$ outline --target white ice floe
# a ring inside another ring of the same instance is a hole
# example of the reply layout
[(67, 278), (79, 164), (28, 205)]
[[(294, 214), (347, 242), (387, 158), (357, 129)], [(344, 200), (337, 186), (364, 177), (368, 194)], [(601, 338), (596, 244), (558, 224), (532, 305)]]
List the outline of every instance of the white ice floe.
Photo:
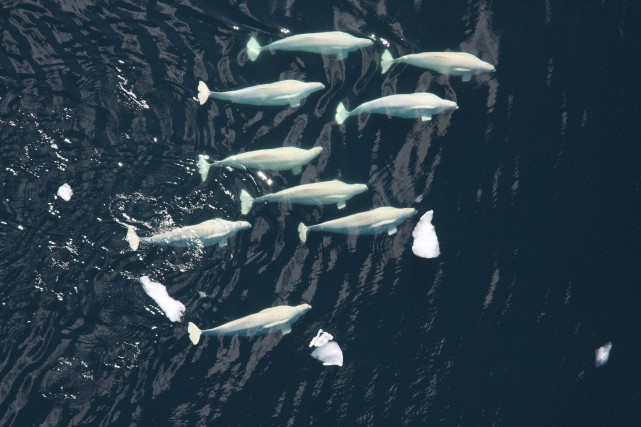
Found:
[(309, 345), (310, 347), (314, 346), (317, 347), (311, 354), (312, 357), (322, 362), (324, 366), (330, 366), (334, 365), (339, 366), (343, 366), (343, 355), (342, 351), (336, 342), (332, 341), (334, 336), (320, 329), (317, 334), (312, 340)]
[(612, 348), (612, 344), (613, 343), (609, 342), (601, 347), (600, 347), (595, 350), (595, 365), (597, 368), (603, 366), (608, 362), (610, 354)]
[(57, 195), (63, 199), (63, 200), (68, 201), (70, 200), (73, 194), (73, 192), (70, 186), (66, 183), (59, 187), (59, 188), (57, 192)]
[(412, 233), (414, 240), (412, 250), (416, 256), (427, 258), (435, 258), (440, 255), (440, 251), (438, 239), (434, 227), (431, 222), (433, 217), (433, 210), (430, 210), (423, 215), (420, 219)]
[(168, 294), (165, 286), (157, 282), (153, 282), (148, 276), (144, 276), (140, 278), (140, 280), (146, 293), (158, 304), (168, 318), (173, 322), (177, 322), (181, 320), (185, 310), (185, 306), (179, 301), (172, 298)]

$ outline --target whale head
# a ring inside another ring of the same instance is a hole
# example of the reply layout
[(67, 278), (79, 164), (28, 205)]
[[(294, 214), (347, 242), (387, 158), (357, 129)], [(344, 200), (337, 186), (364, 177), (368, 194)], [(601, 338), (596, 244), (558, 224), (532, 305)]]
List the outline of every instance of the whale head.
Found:
[(250, 223), (246, 221), (237, 221), (236, 223), (239, 230), (249, 229), (252, 227)]
[(300, 312), (302, 314), (311, 309), (312, 307), (311, 305), (305, 303), (295, 306), (296, 310)]
[(417, 214), (418, 212), (416, 209), (412, 208), (405, 208), (401, 209), (401, 217), (404, 218), (408, 218), (413, 216)]
[(362, 193), (368, 190), (368, 186), (365, 184), (352, 184), (351, 188), (354, 195)]
[(310, 82), (305, 84), (305, 93), (308, 95), (317, 91), (319, 91), (325, 89), (325, 85), (319, 82)]
[(488, 72), (494, 72), (496, 71), (495, 67), (492, 64), (482, 61), (476, 66), (477, 73)]
[(311, 148), (307, 151), (310, 153), (311, 159), (315, 158), (323, 151), (323, 147), (318, 146), (316, 147)]
[(361, 38), (358, 43), (359, 47), (364, 48), (368, 47), (373, 46), (374, 42), (370, 39), (366, 38)]
[(457, 110), (459, 108), (456, 102), (448, 100), (443, 100), (443, 111), (453, 110)]

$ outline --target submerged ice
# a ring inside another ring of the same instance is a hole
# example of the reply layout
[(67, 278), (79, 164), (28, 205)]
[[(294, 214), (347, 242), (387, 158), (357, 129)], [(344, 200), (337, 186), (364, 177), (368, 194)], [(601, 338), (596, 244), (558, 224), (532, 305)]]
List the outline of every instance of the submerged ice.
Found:
[(322, 362), (324, 366), (330, 366), (334, 365), (339, 366), (343, 366), (343, 355), (342, 351), (336, 342), (333, 341), (333, 336), (319, 328), (318, 334), (311, 340), (309, 347), (313, 346), (317, 348), (311, 353), (312, 357)]

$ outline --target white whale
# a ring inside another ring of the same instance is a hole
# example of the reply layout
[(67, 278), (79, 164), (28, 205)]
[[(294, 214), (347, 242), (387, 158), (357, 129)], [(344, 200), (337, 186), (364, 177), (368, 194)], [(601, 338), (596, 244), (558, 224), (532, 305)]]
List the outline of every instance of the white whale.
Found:
[(294, 35), (261, 47), (255, 38), (252, 36), (247, 44), (247, 52), (251, 61), (255, 61), (260, 53), (264, 51), (275, 51), (277, 50), (316, 53), (335, 56), (340, 60), (345, 59), (350, 52), (373, 45), (373, 41), (365, 38), (358, 38), (344, 32), (336, 31), (330, 32), (323, 32)]
[(199, 245), (208, 246), (216, 244), (222, 247), (227, 246), (227, 240), (234, 235), (242, 230), (251, 228), (251, 224), (245, 221), (229, 221), (217, 218), (194, 225), (174, 229), (169, 231), (163, 232), (147, 237), (139, 237), (133, 226), (128, 226), (128, 230), (126, 238), (132, 250), (136, 251), (141, 243), (163, 246), (184, 247), (194, 247)]
[(432, 70), (446, 75), (461, 76), (464, 82), (470, 81), (472, 76), (482, 73), (495, 71), (495, 67), (471, 54), (462, 52), (429, 52), (406, 55), (398, 58), (393, 58), (389, 51), (386, 49), (381, 58), (381, 62), (382, 74), (386, 73), (393, 64), (399, 63), (403, 63), (426, 69)]
[(223, 167), (227, 166), (241, 169), (250, 168), (278, 171), (289, 170), (291, 169), (293, 174), (297, 175), (302, 172), (302, 167), (320, 155), (323, 149), (322, 147), (314, 147), (310, 149), (304, 149), (293, 147), (280, 147), (280, 148), (256, 150), (233, 155), (221, 160), (211, 163), (207, 162), (208, 156), (204, 155), (199, 155), (198, 168), (203, 182), (206, 180), (210, 167)]
[(294, 204), (312, 205), (323, 204), (337, 204), (338, 209), (342, 209), (346, 206), (345, 202), (354, 196), (363, 192), (369, 188), (364, 184), (347, 184), (337, 180), (328, 181), (306, 184), (293, 187), (269, 194), (254, 198), (246, 190), (241, 190), (240, 196), (241, 204), (241, 212), (243, 215), (247, 213), (255, 202), (278, 202), (285, 201)]
[(300, 223), (298, 229), (300, 241), (306, 242), (307, 236), (310, 231), (323, 231), (346, 234), (375, 234), (386, 232), (390, 235), (396, 233), (398, 224), (417, 213), (415, 209), (409, 208), (380, 207), (372, 210), (351, 215), (311, 226), (307, 226), (303, 223)]
[(458, 109), (457, 105), (454, 101), (445, 100), (431, 93), (415, 93), (411, 94), (399, 94), (382, 97), (362, 104), (351, 111), (347, 111), (342, 102), (337, 107), (335, 118), (338, 124), (342, 124), (349, 116), (354, 116), (363, 113), (372, 113), (383, 114), (403, 118), (419, 118), (423, 121), (431, 120), (432, 116), (445, 111)]
[(230, 336), (241, 335), (246, 336), (263, 335), (279, 331), (287, 335), (291, 330), (291, 325), (301, 316), (312, 307), (308, 304), (301, 304), (296, 306), (290, 306), (284, 305), (268, 308), (256, 313), (232, 321), (211, 329), (203, 330), (199, 329), (194, 323), (189, 322), (188, 327), (189, 338), (195, 346), (199, 342), (201, 335), (217, 335)]
[(210, 97), (215, 99), (229, 101), (242, 104), (265, 106), (281, 106), (288, 105), (292, 107), (298, 107), (302, 99), (317, 91), (324, 89), (325, 87), (322, 83), (316, 82), (305, 82), (294, 80), (284, 80), (273, 83), (263, 84), (238, 90), (222, 92), (212, 92), (204, 82), (200, 81), (198, 87), (198, 98), (200, 105), (205, 104)]

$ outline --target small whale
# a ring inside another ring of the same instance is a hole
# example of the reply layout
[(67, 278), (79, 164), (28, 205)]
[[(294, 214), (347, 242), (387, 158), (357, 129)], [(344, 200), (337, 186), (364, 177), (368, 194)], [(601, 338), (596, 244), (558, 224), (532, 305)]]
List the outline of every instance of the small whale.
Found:
[(363, 113), (374, 113), (403, 118), (419, 118), (423, 121), (431, 120), (432, 116), (445, 111), (458, 109), (457, 103), (451, 101), (442, 99), (436, 95), (429, 93), (415, 93), (411, 94), (399, 94), (382, 97), (362, 104), (351, 111), (347, 111), (342, 102), (337, 107), (335, 118), (338, 124), (342, 124), (349, 116), (354, 116)]
[(265, 46), (260, 46), (257, 40), (252, 36), (247, 44), (247, 50), (248, 56), (251, 61), (255, 61), (261, 52), (266, 51), (288, 51), (305, 52), (336, 56), (337, 60), (342, 60), (346, 58), (350, 52), (373, 45), (373, 41), (365, 38), (358, 38), (344, 32), (337, 31), (323, 32), (303, 34), (290, 36), (272, 43)]
[(406, 55), (398, 58), (393, 58), (389, 50), (385, 50), (381, 58), (381, 62), (382, 74), (386, 73), (393, 64), (399, 63), (403, 63), (426, 69), (432, 70), (446, 75), (461, 76), (464, 82), (470, 81), (472, 76), (486, 72), (495, 72), (495, 67), (471, 54), (462, 52), (429, 52)]
[(210, 167), (224, 167), (226, 166), (243, 169), (247, 168), (278, 171), (291, 170), (294, 175), (299, 175), (302, 171), (302, 167), (320, 155), (323, 149), (322, 147), (314, 147), (310, 149), (304, 149), (293, 147), (281, 147), (279, 148), (250, 151), (230, 156), (222, 160), (216, 161), (212, 163), (207, 162), (208, 156), (199, 154), (198, 167), (203, 183), (206, 180)]
[(229, 221), (217, 218), (194, 225), (174, 229), (169, 231), (163, 232), (147, 237), (139, 237), (133, 226), (128, 226), (128, 230), (126, 238), (132, 250), (136, 251), (141, 243), (163, 246), (182, 247), (210, 246), (216, 244), (222, 247), (227, 246), (227, 240), (234, 235), (242, 230), (251, 228), (251, 224), (245, 221)]
[(263, 84), (238, 90), (222, 92), (212, 92), (204, 82), (200, 81), (198, 87), (198, 98), (200, 105), (205, 104), (210, 97), (215, 99), (228, 101), (243, 104), (266, 106), (283, 106), (288, 105), (292, 107), (298, 107), (302, 99), (317, 91), (324, 89), (325, 87), (322, 83), (316, 82), (305, 82), (294, 80), (284, 80), (273, 83)]
[(240, 196), (241, 204), (241, 214), (246, 214), (255, 202), (278, 202), (285, 201), (294, 204), (312, 205), (323, 204), (337, 204), (338, 209), (342, 209), (346, 206), (345, 202), (354, 196), (368, 190), (367, 184), (347, 184), (337, 180), (328, 181), (306, 184), (293, 187), (259, 197), (253, 198), (246, 190), (241, 190)]
[(280, 331), (284, 334), (291, 332), (291, 326), (299, 317), (312, 308), (309, 304), (302, 304), (295, 306), (290, 306), (284, 305), (268, 308), (261, 311), (232, 321), (211, 329), (202, 330), (193, 323), (189, 321), (188, 328), (189, 337), (194, 345), (198, 344), (201, 335), (209, 335), (232, 336), (241, 335), (246, 336), (265, 335), (271, 333)]
[(390, 235), (396, 233), (398, 225), (405, 220), (418, 212), (414, 208), (408, 208), (380, 207), (369, 211), (358, 213), (322, 223), (310, 226), (300, 223), (298, 229), (300, 240), (305, 244), (309, 231), (324, 231), (345, 234), (375, 234), (386, 232)]

